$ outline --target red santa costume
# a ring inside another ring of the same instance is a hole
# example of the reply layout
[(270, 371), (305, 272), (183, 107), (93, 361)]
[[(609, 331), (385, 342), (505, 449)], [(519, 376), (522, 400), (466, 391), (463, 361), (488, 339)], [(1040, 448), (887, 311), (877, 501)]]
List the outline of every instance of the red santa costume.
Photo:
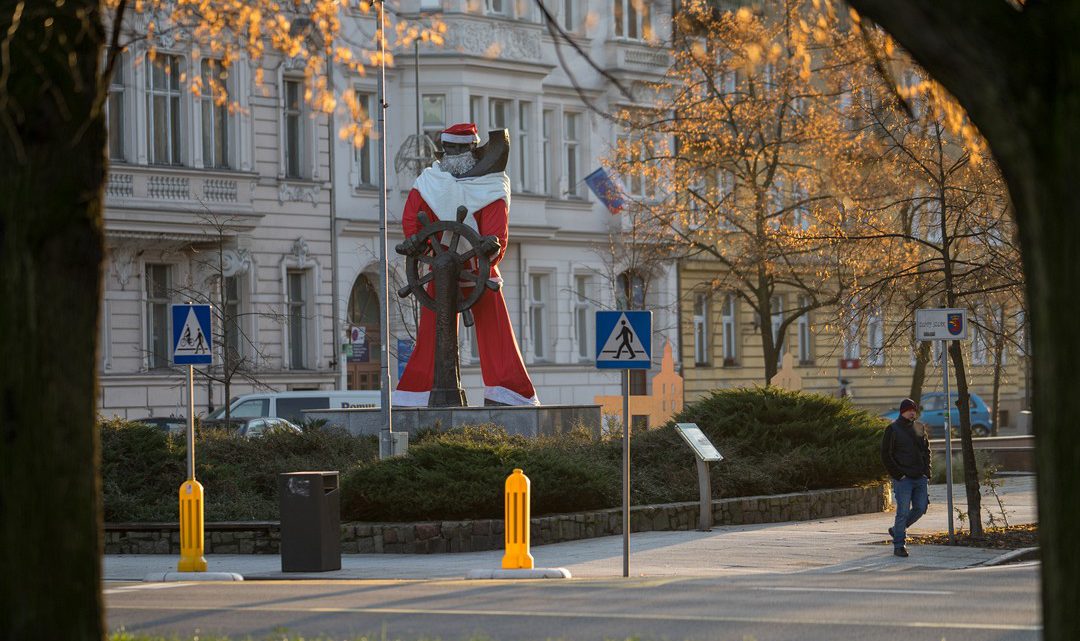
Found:
[[(503, 283), (498, 267), (507, 247), (510, 181), (505, 171), (474, 177), (458, 178), (443, 169), (438, 161), (417, 178), (407, 198), (402, 217), (403, 232), (407, 239), (422, 230), (417, 214), (424, 211), (430, 220), (455, 220), (457, 207), (464, 204), (469, 213), (464, 223), (477, 230), (481, 236), (497, 236), (501, 248), (491, 259), (490, 280)], [(474, 319), (486, 401), (507, 405), (540, 405), (520, 352), (501, 289), (485, 291), (471, 309)], [(394, 406), (427, 406), (434, 374), (435, 320), (433, 311), (422, 306), (416, 345), (392, 397)], [(441, 134), (442, 141), (457, 144), (479, 142), (474, 124), (452, 126)], [(433, 294), (433, 284), (429, 284), (428, 292)]]

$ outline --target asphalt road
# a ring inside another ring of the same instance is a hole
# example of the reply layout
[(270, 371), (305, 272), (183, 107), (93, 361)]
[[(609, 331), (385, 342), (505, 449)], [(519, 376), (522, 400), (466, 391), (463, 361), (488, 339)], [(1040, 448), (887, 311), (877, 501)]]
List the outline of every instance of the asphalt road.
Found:
[(338, 640), (363, 636), (390, 641), (485, 639), (496, 641), (563, 639), (567, 641), (637, 638), (673, 641), (696, 639), (743, 641), (1035, 641), (1041, 637), (1037, 563), (961, 570), (826, 573), (822, 572), (778, 573), (704, 578), (654, 577), (503, 582), (451, 580), (405, 581), (251, 581), (236, 583), (110, 583), (106, 585), (108, 627), (187, 638), (196, 633), (258, 638), (284, 633), (309, 637), (322, 635)]

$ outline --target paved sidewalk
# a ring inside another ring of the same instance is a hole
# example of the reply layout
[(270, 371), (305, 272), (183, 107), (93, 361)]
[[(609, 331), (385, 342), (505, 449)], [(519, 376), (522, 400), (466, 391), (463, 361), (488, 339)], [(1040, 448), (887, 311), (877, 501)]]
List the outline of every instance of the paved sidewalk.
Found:
[[(999, 557), (1003, 551), (949, 546), (909, 546), (911, 556), (905, 560), (892, 556), (886, 530), (892, 523), (892, 513), (886, 513), (789, 523), (718, 527), (711, 532), (651, 532), (631, 534), (630, 572), (636, 576), (717, 576), (760, 573), (899, 571), (914, 569), (952, 569), (968, 567)], [(207, 555), (209, 571), (239, 573), (247, 579), (429, 579), (463, 578), (469, 570), (499, 568), (502, 551), (424, 555), (344, 554), (340, 571), (320, 573), (281, 573), (278, 555)], [(606, 537), (535, 547), (531, 550), (538, 567), (565, 567), (576, 577), (620, 577), (622, 572), (622, 537)], [(176, 555), (108, 555), (103, 559), (106, 581), (139, 581), (149, 574), (176, 571)], [(1011, 524), (1037, 521), (1034, 476), (1007, 477), (1001, 490)], [(945, 485), (931, 486), (931, 505), (928, 514), (911, 530), (914, 534), (946, 530)], [(954, 506), (967, 509), (963, 485), (954, 486)], [(997, 502), (984, 489), (983, 508), (997, 508)]]

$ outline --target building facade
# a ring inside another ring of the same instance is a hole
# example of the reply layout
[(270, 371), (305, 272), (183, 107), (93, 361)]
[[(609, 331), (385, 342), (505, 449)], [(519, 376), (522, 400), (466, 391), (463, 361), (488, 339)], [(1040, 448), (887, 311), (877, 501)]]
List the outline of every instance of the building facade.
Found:
[[(214, 380), (196, 377), (196, 413), (224, 402), (224, 378), (230, 379), (230, 397), (255, 389), (371, 389), (379, 387), (381, 310), (377, 142), (357, 149), (336, 135), (344, 116), (316, 114), (304, 100), (303, 70), (283, 59), (233, 65), (227, 74), (187, 43), (160, 43), (153, 55), (137, 43), (123, 54), (108, 100), (111, 163), (105, 213), (108, 253), (101, 330), (99, 411), (104, 416), (186, 415), (186, 372), (171, 366), (169, 303), (213, 302), (220, 362), (211, 370)], [(408, 20), (436, 11), (447, 26), (445, 45), (398, 51), (387, 75), (386, 146), (391, 275), (390, 372), (394, 381), (415, 331), (416, 309), (394, 293), (403, 282), (403, 261), (391, 248), (401, 240), (400, 216), (416, 167), (396, 168), (394, 161), (419, 128), (429, 136), (456, 122), (474, 121), (482, 132), (505, 128), (511, 135), (510, 244), (502, 263), (504, 292), (522, 352), (542, 403), (592, 403), (595, 396), (619, 393), (619, 376), (593, 367), (593, 312), (626, 304), (653, 308), (657, 346), (668, 340), (679, 354), (676, 272), (671, 265), (631, 274), (611, 243), (626, 223), (596, 200), (583, 181), (615, 143), (620, 131), (601, 115), (628, 106), (622, 93), (560, 40), (557, 46), (534, 3), (503, 0), (403, 0), (397, 10)], [(625, 0), (556, 3), (552, 10), (560, 25), (591, 58), (627, 87), (665, 73), (669, 55), (652, 43), (671, 22), (666, 6)], [(482, 402), (482, 383), (471, 333), (461, 332), (462, 379), (471, 403)], [(351, 90), (371, 114), (377, 93), (375, 74), (355, 77), (336, 71), (333, 85)], [(229, 100), (217, 101), (211, 90), (196, 96), (186, 80), (198, 75), (208, 87), (214, 74)], [(375, 33), (371, 16), (350, 15), (344, 28), (356, 37)]]

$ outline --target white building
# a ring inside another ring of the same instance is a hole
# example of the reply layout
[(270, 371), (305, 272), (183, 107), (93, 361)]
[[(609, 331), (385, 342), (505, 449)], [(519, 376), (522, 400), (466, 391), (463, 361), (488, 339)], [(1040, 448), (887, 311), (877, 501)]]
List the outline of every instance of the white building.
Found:
[[(127, 54), (109, 100), (111, 170), (105, 210), (109, 257), (103, 307), (100, 412), (130, 417), (185, 413), (183, 372), (169, 366), (167, 304), (192, 298), (219, 301), (218, 276), (224, 276), (229, 322), (225, 334), (244, 367), (233, 379), (232, 396), (251, 389), (250, 378), (274, 389), (377, 388), (379, 383), (378, 144), (356, 150), (329, 131), (342, 125), (309, 115), (298, 79), (286, 64), (266, 73), (264, 89), (254, 89), (250, 66), (236, 65), (225, 84), (242, 107), (231, 114), (176, 82), (181, 73), (214, 73), (212, 66), (179, 46), (162, 48), (153, 63), (136, 47)], [(617, 306), (616, 292), (628, 290), (654, 311), (654, 356), (658, 363), (665, 337), (678, 349), (675, 265), (641, 276), (630, 274), (605, 248), (626, 222), (599, 203), (583, 182), (619, 135), (611, 123), (584, 104), (583, 95), (600, 113), (624, 108), (622, 95), (564, 42), (557, 48), (533, 1), (401, 0), (399, 12), (408, 19), (421, 10), (438, 10), (448, 27), (445, 46), (419, 48), (421, 127), (430, 135), (455, 122), (475, 121), (485, 139), (488, 129), (507, 128), (511, 135), (510, 245), (501, 265), (506, 299), (523, 354), (542, 403), (591, 403), (596, 395), (619, 393), (618, 373), (596, 371), (593, 364), (592, 312)], [(661, 39), (670, 22), (669, 8), (658, 5), (649, 13), (637, 12), (634, 0), (545, 3), (593, 60), (627, 86), (656, 77), (668, 66), (668, 53), (643, 39), (654, 28)], [(416, 322), (393, 293), (403, 282), (403, 261), (391, 248), (401, 240), (400, 215), (414, 172), (394, 170), (393, 158), (417, 127), (416, 68), (412, 49), (395, 52), (395, 66), (387, 71), (387, 140), (391, 262), (391, 375), (397, 378), (397, 345), (410, 339)], [(479, 366), (467, 332), (462, 333), (462, 380), (472, 404), (483, 402)], [(376, 74), (353, 78), (337, 73), (335, 86), (354, 88), (371, 110), (376, 96)], [(199, 412), (223, 400), (221, 384), (195, 383)], [(374, 20), (362, 17), (347, 26), (357, 34), (373, 34)], [(334, 356), (351, 337), (359, 339), (351, 360)], [(338, 220), (337, 256), (332, 255), (331, 209)]]

